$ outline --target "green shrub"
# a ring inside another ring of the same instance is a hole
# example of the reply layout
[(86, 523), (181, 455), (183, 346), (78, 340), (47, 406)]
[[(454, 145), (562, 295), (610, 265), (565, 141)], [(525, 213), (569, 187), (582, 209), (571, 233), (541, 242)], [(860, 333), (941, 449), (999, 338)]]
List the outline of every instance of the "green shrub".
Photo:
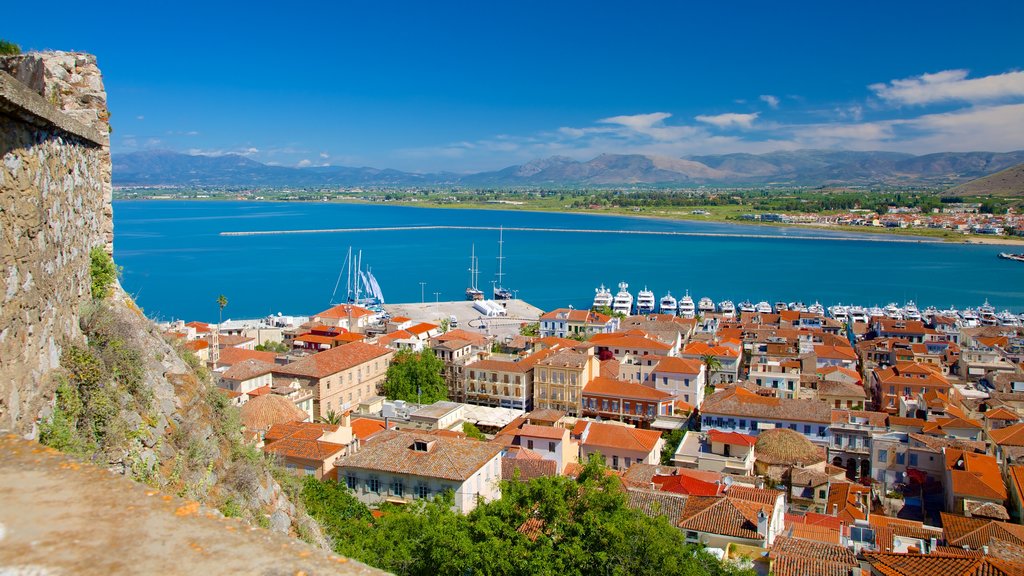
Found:
[(21, 49), (19, 45), (15, 43), (2, 39), (0, 39), (0, 55), (17, 55), (21, 54)]
[(92, 297), (95, 299), (102, 299), (109, 295), (112, 286), (120, 274), (121, 269), (115, 265), (110, 255), (101, 247), (95, 247), (90, 250), (90, 267), (91, 287)]

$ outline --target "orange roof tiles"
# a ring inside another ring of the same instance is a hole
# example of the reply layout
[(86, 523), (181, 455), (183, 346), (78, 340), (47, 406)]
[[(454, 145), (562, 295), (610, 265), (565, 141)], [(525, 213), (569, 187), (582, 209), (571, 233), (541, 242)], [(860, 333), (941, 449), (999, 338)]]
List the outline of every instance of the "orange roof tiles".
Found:
[(710, 355), (733, 358), (739, 358), (738, 352), (726, 346), (711, 346), (703, 342), (692, 342), (683, 349), (682, 354), (703, 356)]
[(1024, 446), (1024, 423), (1018, 423), (999, 429), (990, 430), (989, 435), (993, 442), (1001, 446)]
[[(351, 421), (352, 434), (357, 437), (361, 442), (365, 441), (377, 433), (385, 429), (384, 422), (368, 418), (356, 418)], [(389, 428), (394, 427), (389, 422)]]
[(726, 497), (691, 496), (687, 501), (682, 516), (682, 521), (677, 525), (682, 529), (753, 540), (763, 540), (764, 536), (760, 535), (757, 530), (758, 514), (762, 511), (770, 517), (772, 513), (772, 506)]
[(655, 372), (664, 372), (676, 374), (699, 374), (704, 365), (699, 360), (693, 359), (674, 357), (665, 357), (658, 361), (654, 369)]
[(1005, 500), (1007, 495), (998, 464), (995, 458), (986, 454), (971, 453), (955, 449), (947, 449), (945, 453), (945, 466), (951, 477), (952, 485), (946, 489), (952, 489), (955, 495), (979, 498), (990, 500)]
[(588, 421), (583, 432), (582, 445), (594, 447), (643, 452), (649, 453), (657, 447), (661, 437), (660, 431), (646, 430), (597, 422)]
[(839, 346), (819, 345), (814, 347), (815, 355), (819, 358), (838, 359), (854, 361), (858, 359), (857, 355), (851, 347), (847, 346), (843, 347)]
[(248, 380), (271, 373), (277, 365), (254, 359), (250, 359), (232, 365), (220, 375), (222, 379), (230, 380), (239, 382)]
[(584, 395), (659, 401), (667, 401), (673, 396), (669, 393), (651, 387), (604, 377), (598, 377), (593, 379), (585, 385), (582, 391)]
[(184, 346), (187, 349), (193, 352), (197, 352), (201, 350), (209, 348), (209, 343), (205, 340), (194, 340), (185, 343)]
[(374, 312), (363, 307), (347, 304), (340, 304), (314, 315), (314, 318), (325, 318), (346, 319), (350, 317), (354, 319), (375, 314)]
[(617, 333), (609, 334), (596, 334), (589, 340), (596, 345), (607, 348), (613, 347), (631, 349), (650, 349), (655, 350), (668, 351), (672, 349), (671, 345), (641, 335)]
[(980, 549), (994, 539), (1002, 540), (1018, 545), (1024, 545), (1024, 526), (995, 520), (967, 517), (960, 515), (943, 512), (940, 515), (945, 539), (948, 545), (960, 547), (967, 546), (973, 549)]
[(724, 432), (717, 430), (711, 430), (707, 432), (708, 440), (712, 442), (718, 442), (726, 444), (753, 447), (756, 443), (758, 438), (751, 436), (742, 434), (735, 432)]
[(871, 564), (872, 572), (884, 576), (1024, 576), (1024, 564), (984, 556), (980, 557), (949, 556), (938, 554), (919, 554), (909, 553), (905, 554), (873, 552), (866, 552), (863, 558)]
[(379, 346), (360, 342), (356, 342), (317, 353), (287, 365), (275, 368), (274, 373), (289, 376), (295, 376), (319, 379), (388, 355), (393, 354), (392, 350)]
[(543, 438), (553, 440), (562, 440), (566, 435), (568, 431), (564, 428), (549, 426), (545, 426), (529, 424), (524, 424), (518, 431), (517, 435), (535, 438)]
[[(352, 468), (462, 481), (469, 478), (505, 449), (498, 443), (393, 430), (380, 432), (362, 446), (359, 452), (340, 459), (335, 465), (338, 469)], [(426, 451), (418, 451), (413, 448), (416, 440), (427, 440), (430, 448)]]
[(1020, 420), (1020, 416), (1014, 411), (1004, 406), (1001, 406), (984, 413), (984, 418), (988, 420), (1003, 420), (1016, 421)]
[(277, 354), (273, 352), (266, 352), (229, 347), (221, 350), (219, 356), (218, 364), (228, 366), (248, 360), (253, 359), (272, 364), (276, 361)]

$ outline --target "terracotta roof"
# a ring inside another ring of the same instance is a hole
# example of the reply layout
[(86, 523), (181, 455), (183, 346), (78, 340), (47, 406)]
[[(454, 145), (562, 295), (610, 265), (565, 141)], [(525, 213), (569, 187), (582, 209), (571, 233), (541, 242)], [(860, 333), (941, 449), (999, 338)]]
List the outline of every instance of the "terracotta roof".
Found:
[(679, 470), (673, 466), (639, 463), (634, 463), (622, 474), (622, 482), (628, 487), (651, 488), (652, 478), (658, 475), (670, 475)]
[(341, 444), (320, 440), (324, 433), (336, 431), (339, 426), (304, 422), (293, 422), (289, 423), (276, 424), (270, 428), (265, 437), (266, 444), (264, 451), (277, 454), (285, 457), (322, 462), (344, 450), (345, 446)]
[(944, 512), (940, 513), (944, 536), (948, 545), (959, 547), (967, 546), (973, 549), (979, 549), (988, 544), (994, 537), (1018, 545), (1024, 545), (1024, 526), (1001, 521), (988, 519), (972, 518), (960, 515)]
[(868, 426), (885, 428), (888, 416), (886, 413), (860, 410), (846, 410), (834, 409), (832, 412), (832, 424), (850, 423), (855, 420), (865, 420)]
[(525, 373), (532, 369), (531, 365), (522, 361), (517, 362), (509, 360), (482, 359), (466, 365), (466, 369), (473, 370), (498, 372), (521, 373)]
[(267, 352), (243, 349), (241, 348), (228, 347), (221, 350), (219, 354), (218, 365), (230, 366), (252, 359), (258, 360), (270, 364), (274, 364), (276, 359), (277, 354), (273, 352)]
[(219, 335), (218, 340), (218, 344), (220, 348), (235, 347), (239, 345), (254, 341), (254, 338), (238, 335), (225, 334), (223, 335)]
[(524, 424), (519, 430), (517, 435), (535, 438), (542, 438), (554, 440), (562, 440), (569, 433), (566, 429), (558, 427)]
[[(384, 430), (384, 422), (378, 420), (367, 418), (356, 418), (351, 421), (352, 434), (362, 442), (364, 442), (377, 433)], [(389, 423), (389, 428), (395, 426)]]
[(593, 447), (644, 452), (648, 453), (656, 448), (661, 437), (660, 432), (652, 430), (645, 430), (629, 427), (588, 421), (586, 429), (583, 434), (581, 445)]
[(1024, 446), (1024, 423), (1018, 423), (999, 429), (990, 430), (989, 435), (996, 444), (1002, 446)]
[(739, 358), (739, 353), (732, 349), (726, 346), (712, 346), (702, 342), (692, 342), (685, 346), (681, 354), (684, 355), (690, 355), (701, 356), (710, 355), (733, 358)]
[[(790, 569), (805, 563), (806, 567), (803, 571), (780, 572), (778, 568), (779, 562), (772, 563), (772, 574), (779, 576), (784, 573), (803, 576), (808, 575), (824, 575), (836, 573), (842, 576), (848, 576), (849, 568), (858, 565), (856, 556), (853, 551), (845, 546), (782, 536), (778, 536), (774, 541), (769, 554), (770, 558), (778, 560), (788, 557), (794, 560), (785, 568)], [(833, 569), (844, 567), (845, 571)]]
[(842, 374), (858, 382), (863, 381), (860, 373), (855, 370), (842, 366), (829, 366), (818, 369), (816, 373), (823, 376), (828, 376), (834, 374)]
[(759, 419), (776, 419), (827, 424), (831, 423), (831, 407), (817, 399), (785, 399), (761, 396), (737, 385), (722, 391), (717, 392), (706, 398), (701, 407), (701, 412), (705, 415), (718, 414)]
[(756, 437), (742, 434), (735, 432), (724, 432), (716, 430), (710, 430), (707, 434), (708, 440), (712, 442), (720, 442), (726, 444), (744, 446), (750, 447), (755, 445), (758, 439)]
[[(363, 445), (359, 452), (342, 458), (334, 464), (340, 469), (349, 468), (380, 471), (451, 480), (465, 481), (502, 451), (503, 447), (498, 444), (467, 439), (428, 435), (422, 433), (387, 430), (379, 433)], [(428, 451), (417, 451), (412, 448), (416, 439), (433, 443)]]
[(210, 324), (198, 321), (193, 321), (185, 324), (186, 327), (194, 328), (197, 333), (206, 333), (210, 332)]
[(248, 430), (267, 430), (275, 424), (297, 421), (302, 421), (308, 419), (308, 414), (296, 406), (291, 399), (274, 394), (267, 394), (251, 399), (241, 406), (240, 410), (242, 423)]
[(721, 495), (724, 489), (724, 484), (719, 481), (714, 481), (691, 474), (678, 471), (674, 474), (662, 475), (657, 474), (651, 477), (650, 482), (656, 486), (662, 491), (693, 496), (716, 496)]
[(830, 381), (826, 380), (818, 383), (817, 388), (817, 393), (818, 397), (825, 396), (854, 397), (860, 399), (866, 399), (867, 395), (863, 386), (858, 383), (853, 383), (837, 381)]
[(865, 560), (871, 564), (873, 571), (884, 576), (1017, 576), (1024, 575), (1024, 564), (986, 557), (975, 558), (959, 556), (945, 556), (937, 554), (903, 554), (870, 552), (864, 554)]
[(197, 352), (201, 350), (209, 348), (209, 343), (205, 340), (194, 340), (185, 343), (184, 346), (187, 349), (193, 352)]
[(1016, 421), (1020, 420), (1019, 414), (1005, 406), (1000, 406), (984, 413), (984, 418), (988, 420), (1003, 420)]
[(619, 398), (637, 399), (653, 401), (666, 401), (673, 397), (670, 393), (657, 390), (651, 387), (635, 383), (626, 382), (610, 378), (598, 377), (593, 379), (584, 386), (583, 395), (601, 396)]
[(982, 453), (986, 452), (986, 444), (982, 441), (975, 441), (941, 437), (915, 433), (911, 433), (907, 436), (913, 440), (922, 444), (929, 449), (935, 452), (941, 452), (947, 448), (953, 448), (961, 450)]
[(627, 488), (627, 506), (639, 510), (646, 515), (651, 517), (664, 516), (675, 526), (681, 521), (688, 496), (657, 490), (634, 488)]
[(234, 364), (221, 374), (221, 378), (239, 382), (248, 380), (271, 373), (277, 365), (254, 359), (250, 359)]
[(819, 358), (838, 359), (855, 361), (859, 358), (852, 347), (846, 346), (818, 345), (814, 347), (815, 355)]
[(948, 389), (952, 386), (938, 368), (927, 364), (903, 362), (891, 367), (874, 369), (875, 376), (883, 386), (895, 386), (899, 389), (904, 386), (926, 386), (937, 387), (941, 389)]
[(355, 319), (374, 314), (371, 310), (358, 306), (346, 304), (340, 304), (314, 315), (314, 318), (327, 318), (346, 319), (350, 317)]
[(566, 412), (553, 409), (535, 409), (524, 416), (531, 422), (557, 422), (566, 416)]
[(274, 373), (289, 376), (296, 376), (320, 379), (393, 353), (392, 350), (380, 346), (359, 342), (355, 342), (317, 353), (287, 365), (275, 367)]
[(1007, 510), (1002, 505), (991, 502), (984, 502), (964, 500), (964, 512), (972, 517), (977, 517), (1001, 520), (1010, 520), (1009, 515)]
[(573, 350), (562, 350), (560, 349), (549, 355), (534, 365), (538, 366), (568, 368), (583, 368), (592, 357), (591, 355)]
[(681, 529), (754, 540), (763, 540), (764, 536), (757, 533), (758, 512), (763, 512), (770, 517), (773, 511), (772, 506), (727, 497), (705, 496), (690, 496), (685, 505), (681, 520), (678, 525)]
[(421, 322), (410, 327), (405, 330), (417, 336), (420, 336), (434, 330), (440, 329), (440, 326), (436, 324)]
[(520, 481), (528, 481), (534, 478), (546, 476), (557, 476), (559, 472), (557, 462), (553, 460), (544, 459), (538, 454), (521, 447), (511, 447), (508, 455), (502, 457), (502, 479), (511, 480), (516, 477), (517, 472)]
[(703, 367), (702, 362), (696, 359), (675, 357), (665, 357), (660, 359), (654, 369), (655, 372), (665, 372), (675, 374), (699, 374)]
[(598, 346), (608, 348), (615, 347), (629, 349), (640, 349), (668, 351), (672, 349), (671, 345), (643, 336), (618, 333), (612, 333), (610, 334), (596, 334), (588, 340)]
[(607, 378), (618, 378), (619, 374), (620, 364), (618, 360), (614, 358), (610, 358), (606, 360), (600, 361), (599, 376)]
[(952, 484), (948, 489), (952, 489), (955, 495), (980, 498), (991, 500), (1005, 500), (1007, 495), (998, 464), (995, 458), (986, 454), (971, 453), (955, 449), (946, 449), (945, 454), (945, 466), (950, 475)]
[(461, 329), (453, 329), (436, 337), (433, 339), (439, 342), (446, 342), (452, 340), (457, 340), (467, 342), (472, 345), (480, 346), (486, 344), (489, 339), (485, 336), (477, 333), (471, 332)]

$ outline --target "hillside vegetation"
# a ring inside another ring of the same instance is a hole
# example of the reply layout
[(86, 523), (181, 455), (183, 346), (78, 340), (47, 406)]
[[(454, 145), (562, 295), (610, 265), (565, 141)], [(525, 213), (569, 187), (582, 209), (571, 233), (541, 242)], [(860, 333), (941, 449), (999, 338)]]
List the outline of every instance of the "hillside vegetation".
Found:
[(948, 190), (944, 195), (951, 196), (988, 196), (1010, 198), (1019, 198), (1024, 197), (1024, 163), (1012, 167), (981, 178), (976, 179)]

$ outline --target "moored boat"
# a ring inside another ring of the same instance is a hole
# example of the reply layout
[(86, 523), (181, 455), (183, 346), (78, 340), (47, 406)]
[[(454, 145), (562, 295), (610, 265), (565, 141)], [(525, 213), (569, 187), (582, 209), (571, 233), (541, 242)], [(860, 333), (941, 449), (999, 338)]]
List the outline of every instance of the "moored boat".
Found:
[(667, 292), (666, 295), (661, 298), (659, 309), (660, 313), (665, 314), (676, 315), (678, 312), (678, 304), (676, 299), (672, 296), (670, 292)]

